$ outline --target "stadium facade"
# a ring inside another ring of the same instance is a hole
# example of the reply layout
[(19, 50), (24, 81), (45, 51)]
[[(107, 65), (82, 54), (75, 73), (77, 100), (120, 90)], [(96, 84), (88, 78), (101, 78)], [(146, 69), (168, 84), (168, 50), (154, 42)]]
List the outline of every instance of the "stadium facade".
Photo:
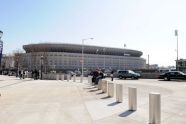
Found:
[[(65, 70), (81, 70), (82, 62), (82, 45), (78, 44), (72, 44), (62, 43), (58, 44), (50, 43), (41, 43), (37, 44), (32, 44), (24, 45), (23, 48), (26, 52), (23, 56), (22, 63), (22, 67), (23, 67), (29, 70), (37, 69), (41, 69), (41, 65), (43, 66), (43, 70), (46, 72), (53, 70), (58, 70), (56, 71)], [(98, 46), (84, 45), (84, 68), (89, 69), (98, 69), (96, 68), (104, 69), (102, 68), (109, 69), (141, 69), (145, 68), (146, 60), (140, 57), (144, 54), (140, 51), (128, 49), (115, 48)]]

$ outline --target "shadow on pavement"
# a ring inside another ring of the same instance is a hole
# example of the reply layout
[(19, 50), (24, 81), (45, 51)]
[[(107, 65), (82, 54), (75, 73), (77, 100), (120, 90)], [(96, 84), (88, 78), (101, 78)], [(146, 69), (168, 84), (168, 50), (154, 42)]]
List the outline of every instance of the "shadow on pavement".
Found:
[(186, 82), (186, 80), (173, 79), (169, 80), (159, 79), (158, 81), (171, 82)]
[(87, 87), (82, 89), (93, 89), (97, 87), (94, 86), (92, 87)]
[(112, 97), (109, 96), (105, 96), (107, 97), (103, 97), (100, 99), (107, 99)]
[(103, 92), (99, 92), (101, 93), (96, 93), (96, 95), (100, 95), (105, 93)]
[(122, 102), (115, 102), (108, 104), (108, 106), (114, 106), (121, 103)]
[(121, 117), (126, 117), (130, 115), (136, 111), (134, 111), (128, 110), (118, 115)]
[(99, 89), (95, 89), (93, 90), (89, 90), (89, 92), (94, 92), (99, 91)]

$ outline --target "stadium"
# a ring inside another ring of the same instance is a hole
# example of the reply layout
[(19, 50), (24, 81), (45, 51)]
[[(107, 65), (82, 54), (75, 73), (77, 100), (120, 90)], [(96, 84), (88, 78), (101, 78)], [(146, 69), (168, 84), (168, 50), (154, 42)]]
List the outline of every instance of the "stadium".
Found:
[[(22, 66), (28, 69), (28, 70), (39, 69), (43, 66), (43, 70), (46, 72), (53, 70), (59, 71), (64, 70), (81, 70), (83, 59), (84, 61), (84, 68), (89, 69), (116, 69), (114, 70), (123, 69), (141, 69), (145, 68), (146, 59), (141, 58), (142, 54), (144, 54), (140, 51), (128, 49), (116, 48), (99, 46), (85, 45), (77, 44), (59, 43), (53, 44), (55, 43), (40, 43), (38, 44), (32, 44), (24, 45), (23, 48), (26, 52), (23, 56)], [(82, 55), (82, 51), (83, 49), (83, 53)]]

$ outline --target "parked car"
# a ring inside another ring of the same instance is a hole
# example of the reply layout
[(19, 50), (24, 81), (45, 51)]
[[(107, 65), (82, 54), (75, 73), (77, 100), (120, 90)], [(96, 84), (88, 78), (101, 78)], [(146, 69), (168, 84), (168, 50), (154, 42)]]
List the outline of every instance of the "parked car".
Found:
[(72, 71), (67, 71), (66, 74), (70, 74), (72, 76), (76, 74), (77, 73), (75, 73)]
[(76, 71), (73, 72), (76, 74), (76, 76), (80, 76), (81, 75), (81, 71), (76, 70)]
[(180, 71), (171, 71), (169, 72), (165, 72), (167, 73), (160, 74), (158, 78), (161, 79), (167, 80), (176, 79), (186, 79), (186, 74)]
[(104, 73), (105, 78), (106, 77), (110, 77), (111, 73), (111, 70), (105, 70)]
[(140, 74), (138, 73), (133, 72), (135, 71), (129, 70), (119, 70), (117, 73), (117, 77), (120, 79), (126, 79), (127, 78), (136, 79), (140, 78)]

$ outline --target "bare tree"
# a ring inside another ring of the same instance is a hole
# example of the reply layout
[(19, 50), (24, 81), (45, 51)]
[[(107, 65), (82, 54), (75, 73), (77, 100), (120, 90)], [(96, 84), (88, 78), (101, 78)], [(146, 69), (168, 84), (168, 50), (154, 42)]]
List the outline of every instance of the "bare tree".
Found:
[(14, 58), (15, 63), (14, 61), (14, 66), (17, 70), (18, 71), (20, 71), (18, 70), (24, 68), (23, 67), (23, 60), (22, 62), (23, 56), (23, 51), (19, 49), (17, 50), (16, 50), (13, 52)]

